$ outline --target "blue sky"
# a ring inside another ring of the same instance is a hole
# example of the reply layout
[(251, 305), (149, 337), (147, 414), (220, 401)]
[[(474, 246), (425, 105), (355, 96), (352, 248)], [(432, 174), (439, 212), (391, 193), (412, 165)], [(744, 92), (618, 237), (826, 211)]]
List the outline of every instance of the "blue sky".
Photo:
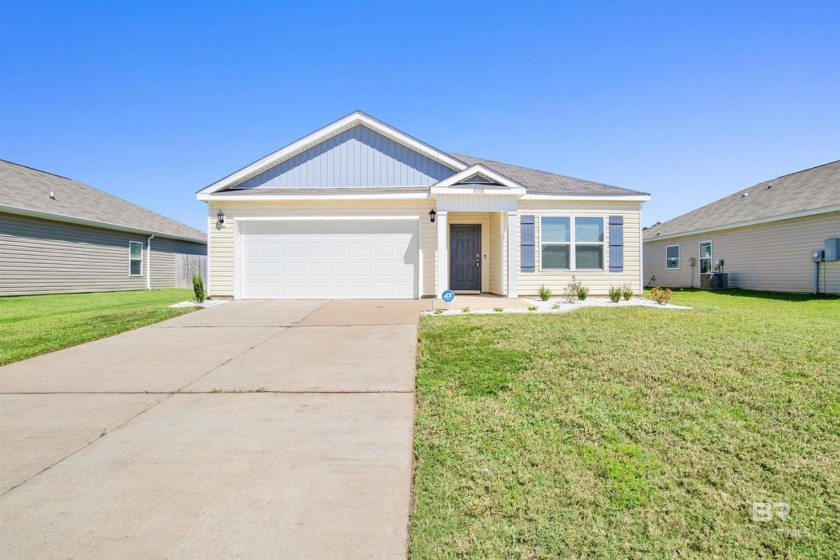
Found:
[(439, 148), (650, 192), (654, 199), (644, 207), (644, 224), (665, 220), (765, 179), (840, 159), (840, 2), (327, 2), (0, 2), (0, 157), (76, 179), (197, 227), (203, 227), (204, 205), (195, 200), (194, 191), (358, 108)]

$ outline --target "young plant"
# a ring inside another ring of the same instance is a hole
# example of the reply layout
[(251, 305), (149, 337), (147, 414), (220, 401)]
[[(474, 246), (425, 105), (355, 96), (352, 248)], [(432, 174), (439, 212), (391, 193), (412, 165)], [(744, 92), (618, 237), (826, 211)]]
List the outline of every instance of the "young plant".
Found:
[(654, 300), (655, 301), (660, 304), (663, 305), (667, 304), (672, 298), (673, 294), (671, 290), (666, 288), (654, 287), (651, 291), (651, 295)]
[[(581, 282), (577, 281), (576, 277), (573, 274), (572, 281), (568, 284), (564, 290), (564, 297), (569, 303), (573, 303), (577, 299), (586, 299), (579, 297), (580, 291), (583, 286)], [(587, 294), (588, 296), (588, 289)]]
[(443, 313), (443, 309), (435, 309), (433, 313), (436, 315), (442, 314)]
[(469, 306), (464, 306), (461, 311), (464, 313), (470, 313), (471, 310)]
[(499, 312), (500, 313), (504, 311), (504, 308), (502, 307), (495, 307), (494, 310), (495, 312)]
[(578, 299), (582, 301), (585, 300), (588, 296), (590, 291), (589, 288), (587, 288), (581, 285), (578, 289), (577, 295)]
[(198, 271), (194, 271), (192, 277), (193, 289), (194, 293), (195, 301), (199, 303), (203, 303), (205, 301), (206, 297), (203, 281), (201, 275)]
[(621, 300), (622, 294), (622, 287), (617, 287), (611, 286), (609, 290), (609, 297), (612, 302), (617, 303)]
[(537, 306), (533, 305), (532, 305), (528, 307), (529, 312), (530, 311), (537, 311)]
[(560, 308), (560, 304), (558, 303), (554, 303), (552, 307), (553, 310), (558, 310)]
[(539, 292), (539, 296), (542, 301), (548, 301), (551, 297), (552, 293), (550, 289), (546, 288), (544, 284), (540, 287), (538, 294)]
[(621, 289), (621, 294), (623, 298), (625, 301), (629, 301), (632, 297), (633, 296), (633, 292), (632, 288), (630, 284), (624, 284)]

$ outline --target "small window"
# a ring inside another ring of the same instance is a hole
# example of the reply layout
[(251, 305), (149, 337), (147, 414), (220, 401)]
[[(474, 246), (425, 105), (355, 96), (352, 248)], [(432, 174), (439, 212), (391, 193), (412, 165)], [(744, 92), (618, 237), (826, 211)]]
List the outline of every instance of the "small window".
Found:
[(575, 222), (575, 269), (603, 269), (604, 251), (604, 220), (600, 217), (576, 217)]
[(541, 240), (541, 269), (571, 269), (571, 217), (542, 217), (541, 222), (540, 236)]
[(708, 242), (701, 242), (700, 245), (699, 257), (700, 263), (700, 274), (712, 273), (712, 241)]
[(680, 269), (680, 246), (678, 245), (666, 246), (666, 269)]
[(129, 243), (129, 252), (130, 276), (142, 276), (143, 248), (143, 243), (139, 242), (131, 241)]

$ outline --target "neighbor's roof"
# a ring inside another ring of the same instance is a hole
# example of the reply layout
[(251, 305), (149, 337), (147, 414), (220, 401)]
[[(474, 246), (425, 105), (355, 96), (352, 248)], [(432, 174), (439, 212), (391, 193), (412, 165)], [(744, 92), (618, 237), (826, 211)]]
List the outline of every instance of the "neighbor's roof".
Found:
[[(0, 159), (0, 210), (12, 211), (19, 210), (32, 215), (60, 220), (86, 222), (102, 227), (112, 226), (116, 229), (124, 229), (169, 237), (206, 242), (206, 234), (196, 229), (92, 187), (67, 178), (6, 161)], [(53, 192), (54, 198), (49, 197)]]
[(526, 187), (528, 194), (541, 194), (598, 195), (648, 195), (646, 193), (579, 179), (491, 160), (487, 160), (465, 155), (450, 153), (455, 158), (469, 165), (481, 164), (509, 178)]
[(762, 182), (644, 231), (644, 237), (646, 241), (703, 231), (733, 227), (776, 217), (830, 208), (840, 208), (840, 160)]

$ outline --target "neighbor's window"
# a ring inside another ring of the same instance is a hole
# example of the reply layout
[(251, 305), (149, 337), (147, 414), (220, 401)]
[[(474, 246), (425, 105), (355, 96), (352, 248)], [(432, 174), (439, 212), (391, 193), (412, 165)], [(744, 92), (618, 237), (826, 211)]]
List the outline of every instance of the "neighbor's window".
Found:
[(541, 217), (540, 228), (541, 258), (541, 270), (552, 270), (603, 269), (604, 240), (604, 220), (600, 217), (565, 217)]
[(672, 246), (666, 246), (666, 269), (680, 269), (680, 245), (674, 245)]
[(708, 242), (701, 242), (699, 255), (700, 265), (700, 273), (712, 273), (712, 241)]
[(129, 252), (130, 274), (132, 276), (142, 276), (142, 270), (143, 243), (139, 242), (131, 241), (129, 243)]
[(575, 220), (574, 239), (575, 247), (575, 269), (603, 269), (604, 239), (604, 220), (600, 217), (577, 217)]

